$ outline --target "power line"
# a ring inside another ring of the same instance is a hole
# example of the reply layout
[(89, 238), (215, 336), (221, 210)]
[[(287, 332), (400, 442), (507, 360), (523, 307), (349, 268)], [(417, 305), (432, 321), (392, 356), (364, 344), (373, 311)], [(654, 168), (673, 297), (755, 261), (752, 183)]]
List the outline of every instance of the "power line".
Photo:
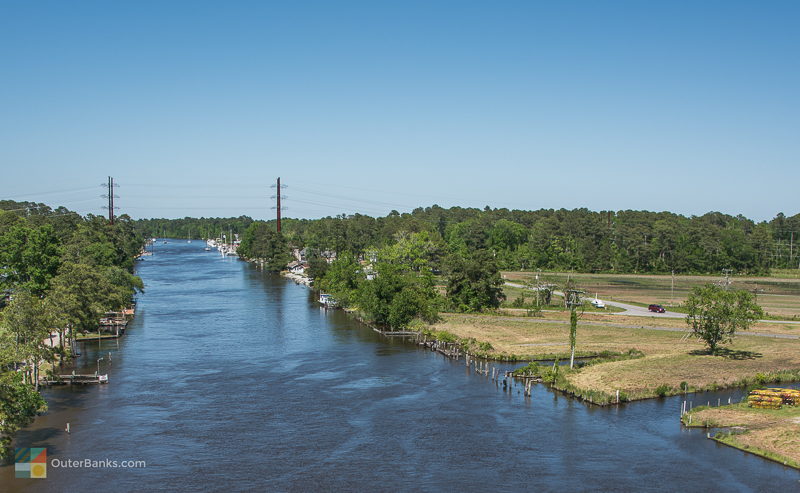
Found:
[(85, 187), (83, 188), (72, 189), (60, 190), (54, 190), (42, 192), (32, 193), (17, 194), (13, 194), (14, 197), (25, 197), (45, 195), (68, 193), (73, 193), (84, 192), (89, 191), (94, 189), (94, 187)]

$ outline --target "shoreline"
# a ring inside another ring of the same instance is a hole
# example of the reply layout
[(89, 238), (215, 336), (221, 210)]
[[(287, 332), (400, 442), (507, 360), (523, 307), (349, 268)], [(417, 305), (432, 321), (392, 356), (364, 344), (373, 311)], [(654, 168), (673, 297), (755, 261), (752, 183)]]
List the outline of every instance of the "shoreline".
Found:
[(712, 407), (700, 406), (685, 413), (681, 418), (682, 425), (688, 428), (702, 428), (719, 431), (707, 433), (708, 438), (722, 444), (792, 468), (800, 470), (800, 407), (792, 406), (785, 406), (781, 409), (751, 408), (745, 402)]
[[(609, 391), (597, 386), (586, 386), (574, 380), (586, 367), (596, 371), (606, 365), (623, 363), (629, 359), (623, 356), (626, 348), (600, 347), (577, 350), (575, 356), (581, 361), (574, 370), (565, 369), (557, 380), (542, 383), (565, 395), (590, 404), (605, 406), (654, 398), (727, 389), (744, 388), (751, 385), (790, 381), (800, 381), (800, 368), (781, 368), (763, 371), (743, 371), (730, 381), (712, 381), (687, 386), (680, 378), (673, 382), (662, 382), (645, 389), (632, 389), (623, 384)], [(451, 358), (463, 356), (475, 360), (481, 360), (485, 362), (524, 363), (569, 359), (569, 351), (538, 351), (528, 354), (511, 353), (494, 347), (490, 340), (447, 330), (439, 330), (435, 324), (423, 326), (419, 331), (402, 331), (404, 337), (415, 337), (416, 344), (436, 350)], [(480, 321), (487, 320), (505, 322), (522, 320), (535, 326), (541, 324), (555, 324), (566, 327), (561, 320), (549, 320), (527, 317), (507, 317), (500, 313), (480, 314), (451, 314), (446, 312), (441, 314), (444, 320), (448, 317), (467, 318)], [(614, 324), (599, 324), (589, 322), (580, 326), (584, 331), (595, 330), (601, 326), (607, 330), (624, 330), (638, 332), (649, 329), (645, 327), (621, 327)], [(369, 323), (354, 309), (342, 309), (359, 322), (386, 337), (391, 337), (391, 331), (383, 331)], [(282, 271), (281, 276), (313, 289), (307, 277)], [(686, 331), (676, 330), (652, 331), (665, 336), (680, 336)], [(555, 343), (544, 343), (539, 347), (567, 346), (566, 339)], [(794, 341), (794, 338), (788, 339), (765, 334), (770, 340)], [(597, 359), (605, 359), (595, 365), (590, 364)], [(760, 337), (749, 337), (746, 339), (763, 339)]]

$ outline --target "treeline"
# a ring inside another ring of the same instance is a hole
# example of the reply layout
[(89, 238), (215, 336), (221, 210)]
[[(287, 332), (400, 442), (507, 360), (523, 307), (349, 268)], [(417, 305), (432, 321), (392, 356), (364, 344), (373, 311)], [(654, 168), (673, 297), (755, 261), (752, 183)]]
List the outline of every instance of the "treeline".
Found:
[(145, 237), (149, 238), (156, 237), (161, 237), (185, 239), (208, 238), (221, 238), (223, 234), (227, 237), (234, 235), (242, 236), (244, 232), (254, 221), (248, 216), (225, 218), (193, 218), (187, 217), (180, 219), (141, 219), (136, 221), (137, 230)]
[(765, 274), (775, 268), (797, 268), (800, 261), (797, 243), (800, 236), (800, 213), (789, 218), (780, 213), (771, 221), (757, 223), (742, 216), (732, 216), (715, 212), (689, 217), (667, 212), (630, 211), (548, 210), (528, 211), (501, 209), (442, 208), (436, 205), (403, 214), (393, 212), (384, 217), (375, 218), (359, 214), (311, 220), (283, 219), (282, 230), (289, 244), (320, 251), (350, 252), (360, 254), (395, 243), (399, 236), (426, 231), (435, 245), (442, 250), (464, 253), (484, 248), (490, 251), (499, 267), (505, 270), (550, 270), (586, 272), (642, 273), (675, 273), (717, 274), (723, 269), (730, 269), (739, 274)]
[(7, 455), (13, 434), (46, 406), (38, 391), (41, 368), (62, 364), (70, 355), (74, 336), (77, 331), (92, 331), (98, 328), (99, 318), (107, 311), (120, 309), (129, 305), (135, 292), (143, 289), (142, 281), (133, 274), (134, 258), (144, 244), (129, 216), (120, 216), (112, 226), (105, 218), (91, 215), (84, 217), (63, 208), (52, 209), (44, 204), (26, 202), (0, 201), (0, 446)]
[[(779, 214), (772, 220), (758, 223), (742, 216), (733, 216), (715, 212), (689, 217), (668, 212), (563, 210), (544, 209), (532, 211), (451, 207), (446, 209), (435, 205), (401, 214), (394, 211), (386, 216), (375, 218), (360, 214), (312, 219), (283, 219), (282, 230), (288, 245), (320, 251), (349, 252), (357, 255), (395, 243), (399, 235), (426, 232), (441, 249), (465, 252), (485, 248), (491, 251), (499, 267), (505, 270), (531, 270), (535, 269), (584, 272), (717, 274), (724, 268), (740, 274), (766, 274), (772, 269), (798, 268), (800, 257), (797, 243), (800, 236), (800, 214), (789, 217)], [(253, 222), (248, 216), (235, 218), (153, 219), (135, 221), (137, 227), (145, 236), (214, 237), (231, 232), (242, 235)], [(267, 221), (268, 225), (275, 229), (274, 221)]]

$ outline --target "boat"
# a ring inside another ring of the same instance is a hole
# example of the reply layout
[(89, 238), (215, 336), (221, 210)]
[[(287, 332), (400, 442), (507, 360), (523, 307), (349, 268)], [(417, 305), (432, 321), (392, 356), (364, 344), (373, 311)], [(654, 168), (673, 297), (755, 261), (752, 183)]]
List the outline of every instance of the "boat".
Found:
[(321, 293), (318, 301), (326, 307), (336, 307), (337, 303), (335, 299), (329, 294)]

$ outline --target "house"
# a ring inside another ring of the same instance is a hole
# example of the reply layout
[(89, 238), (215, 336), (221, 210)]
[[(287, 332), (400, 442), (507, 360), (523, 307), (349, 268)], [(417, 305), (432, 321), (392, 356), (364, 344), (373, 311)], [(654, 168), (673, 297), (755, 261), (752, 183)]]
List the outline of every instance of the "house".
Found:
[(327, 250), (320, 253), (320, 257), (326, 260), (326, 262), (330, 264), (331, 263), (336, 260), (337, 256), (336, 252)]
[(300, 275), (304, 274), (305, 271), (308, 267), (308, 265), (298, 261), (294, 261), (287, 264), (287, 269), (290, 273)]
[(307, 248), (299, 249), (296, 248), (292, 250), (293, 257), (299, 262), (304, 263), (307, 261), (306, 255), (307, 255)]

